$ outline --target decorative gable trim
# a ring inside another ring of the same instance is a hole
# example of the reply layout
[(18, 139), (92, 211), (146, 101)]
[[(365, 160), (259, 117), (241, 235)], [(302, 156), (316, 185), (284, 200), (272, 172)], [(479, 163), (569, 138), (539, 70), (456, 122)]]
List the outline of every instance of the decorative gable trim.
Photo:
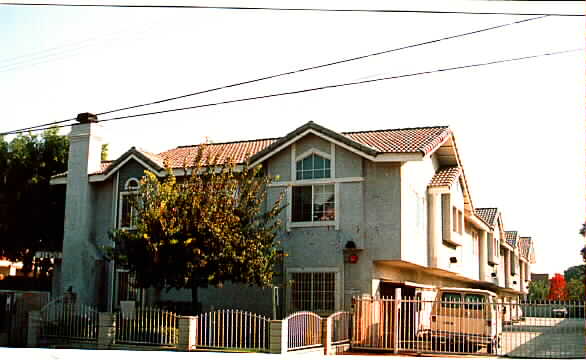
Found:
[(151, 171), (159, 176), (165, 176), (164, 170), (158, 169), (154, 167), (146, 161), (142, 159), (134, 153), (132, 153), (129, 155), (123, 156), (109, 167), (104, 174), (97, 174), (89, 176), (89, 182), (96, 182), (105, 181), (115, 173), (122, 167), (130, 161), (133, 160), (137, 162), (147, 170)]

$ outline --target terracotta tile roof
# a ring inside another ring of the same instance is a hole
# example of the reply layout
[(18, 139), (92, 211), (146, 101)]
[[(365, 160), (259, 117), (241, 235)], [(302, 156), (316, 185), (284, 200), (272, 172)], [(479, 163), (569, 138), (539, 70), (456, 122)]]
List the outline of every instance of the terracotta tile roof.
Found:
[[(107, 169), (112, 163), (114, 161), (108, 160), (106, 161), (102, 161), (100, 165), (100, 169), (97, 171), (89, 175), (99, 174), (104, 173)], [(65, 173), (58, 175), (60, 176), (64, 176), (68, 173), (66, 171)]]
[(452, 167), (446, 167), (438, 169), (434, 176), (432, 178), (428, 186), (431, 187), (436, 187), (445, 186), (450, 187), (457, 180), (461, 173), (461, 168), (456, 166)]
[[(258, 140), (253, 140), (237, 142), (210, 144), (206, 144), (206, 156), (214, 156), (221, 153), (222, 155), (218, 162), (224, 162), (229, 158), (237, 163), (243, 163), (247, 157), (252, 155), (262, 150), (274, 142), (279, 139), (262, 139)], [(157, 155), (164, 161), (166, 161), (171, 168), (180, 168), (184, 166), (184, 163), (189, 164), (193, 162), (196, 155), (199, 145), (184, 146), (169, 150)]]
[[(380, 130), (342, 133), (337, 133), (310, 122), (291, 133), (308, 128), (316, 129), (323, 132), (329, 136), (335, 136), (340, 140), (352, 146), (360, 147), (361, 151), (366, 151), (372, 155), (379, 153), (398, 153), (421, 152), (426, 154), (432, 151), (450, 136), (451, 132), (447, 126), (421, 127), (416, 128)], [(208, 155), (222, 154), (219, 162), (225, 162), (228, 158), (237, 163), (244, 163), (247, 158), (259, 153), (263, 150), (267, 151), (271, 145), (283, 140), (285, 137), (210, 144), (206, 144)], [(124, 154), (121, 158), (136, 150), (154, 163), (162, 167), (166, 164), (172, 168), (181, 168), (186, 164), (193, 162), (195, 156), (200, 145), (182, 146), (157, 154), (142, 150), (133, 148)], [(93, 174), (99, 174), (107, 172), (110, 166), (116, 166), (120, 159), (113, 161), (103, 162), (100, 171)], [(65, 176), (66, 173), (60, 175)]]
[(520, 237), (519, 240), (519, 245), (520, 255), (525, 258), (529, 260), (533, 257), (534, 257), (534, 252), (533, 248), (532, 239), (531, 237)]
[(516, 231), (505, 231), (506, 239), (507, 243), (513, 247), (515, 247), (517, 244), (518, 232)]
[(357, 142), (370, 147), (381, 153), (395, 153), (418, 152), (428, 153), (443, 142), (451, 133), (448, 127), (444, 126), (439, 126), (435, 127), (425, 127), (402, 129), (376, 130), (374, 131), (348, 132), (341, 134)]
[(487, 223), (493, 225), (498, 211), (497, 208), (476, 208), (475, 210), (476, 214), (480, 217)]

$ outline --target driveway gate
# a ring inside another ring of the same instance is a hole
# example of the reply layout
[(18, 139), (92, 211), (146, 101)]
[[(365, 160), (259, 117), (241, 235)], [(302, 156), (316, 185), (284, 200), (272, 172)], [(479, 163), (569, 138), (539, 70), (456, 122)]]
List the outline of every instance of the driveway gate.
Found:
[(527, 303), (508, 302), (438, 301), (428, 301), (410, 298), (401, 299), (362, 297), (354, 299), (354, 313), (352, 337), (352, 349), (385, 350), (389, 352), (419, 354), (453, 354), (496, 355), (520, 358), (546, 358), (557, 359), (586, 357), (584, 306), (584, 302), (555, 302)]

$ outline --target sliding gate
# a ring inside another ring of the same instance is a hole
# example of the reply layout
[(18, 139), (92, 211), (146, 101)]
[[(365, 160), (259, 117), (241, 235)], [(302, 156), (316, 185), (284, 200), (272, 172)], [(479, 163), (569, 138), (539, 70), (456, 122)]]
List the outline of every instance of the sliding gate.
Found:
[(352, 339), (352, 348), (360, 350), (381, 350), (398, 353), (425, 354), (455, 354), (494, 355), (522, 358), (549, 358), (553, 359), (576, 358), (586, 358), (584, 302), (557, 302), (528, 303), (506, 302), (488, 303), (481, 301), (428, 301), (411, 298), (394, 299), (389, 298), (362, 297), (353, 299), (354, 309)]

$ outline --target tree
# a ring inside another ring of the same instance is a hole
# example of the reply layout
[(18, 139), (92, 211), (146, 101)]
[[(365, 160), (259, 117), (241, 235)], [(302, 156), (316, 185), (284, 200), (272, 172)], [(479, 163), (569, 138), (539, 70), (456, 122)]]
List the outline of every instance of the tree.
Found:
[(38, 250), (60, 250), (62, 245), (64, 206), (64, 187), (52, 187), (49, 183), (51, 176), (66, 171), (69, 142), (67, 137), (59, 135), (57, 129), (49, 129), (39, 135), (29, 134), (20, 135), (7, 142), (4, 138), (0, 138), (0, 256), (13, 261), (23, 261), (25, 272), (31, 272), (33, 255)]
[(563, 275), (558, 273), (554, 275), (552, 279), (550, 279), (550, 288), (548, 297), (548, 300), (567, 300), (567, 293), (566, 282)]
[(142, 178), (137, 198), (134, 205), (136, 231), (117, 230), (111, 234), (117, 245), (113, 253), (117, 261), (125, 263), (135, 274), (139, 287), (172, 288), (191, 288), (193, 311), (199, 311), (198, 288), (210, 285), (221, 286), (227, 281), (251, 285), (266, 286), (271, 285), (275, 266), (281, 255), (276, 238), (280, 225), (278, 217), (283, 208), (283, 195), (272, 205), (267, 203), (266, 187), (273, 179), (263, 175), (260, 166), (252, 169), (246, 164), (239, 172), (231, 161), (220, 162), (221, 153), (213, 157), (205, 155), (205, 146), (201, 146), (195, 158), (193, 169), (185, 170), (183, 178), (177, 179), (169, 168), (166, 179), (160, 179), (150, 171)]
[(534, 301), (537, 300), (546, 300), (549, 293), (549, 282), (545, 280), (537, 280), (535, 281), (531, 281), (529, 285), (528, 294), (529, 299)]
[(571, 280), (576, 279), (583, 279), (586, 274), (586, 265), (582, 264), (583, 265), (578, 265), (570, 267), (564, 271), (564, 276), (565, 280), (569, 283)]
[(567, 282), (567, 292), (569, 300), (574, 300), (583, 301), (586, 297), (586, 290), (583, 278), (574, 278)]

